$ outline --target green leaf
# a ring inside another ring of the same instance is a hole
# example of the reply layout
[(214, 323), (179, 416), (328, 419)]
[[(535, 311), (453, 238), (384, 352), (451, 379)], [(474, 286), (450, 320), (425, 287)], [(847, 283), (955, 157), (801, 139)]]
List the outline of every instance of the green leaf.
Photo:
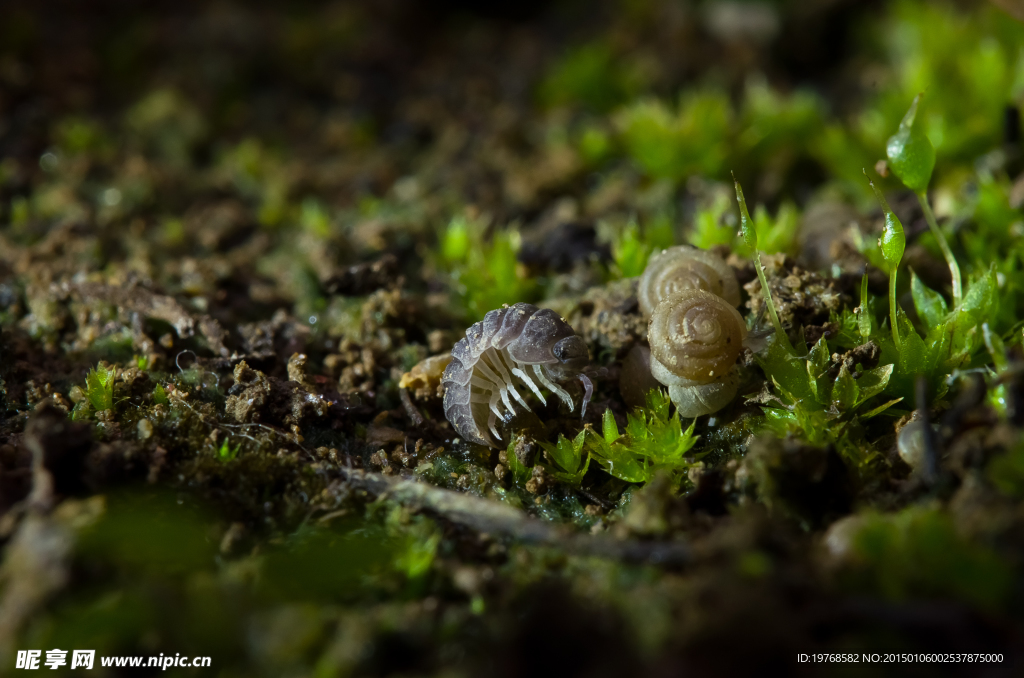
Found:
[(515, 453), (515, 440), (510, 442), (506, 452), (506, 462), (516, 484), (521, 484), (529, 480), (532, 474), (531, 468), (521, 463)]
[(743, 191), (738, 181), (734, 179), (735, 189), (741, 216), (740, 234), (747, 248), (752, 252), (756, 253), (757, 247), (757, 235), (754, 223), (751, 219), (746, 203)]
[(858, 418), (863, 421), (871, 418), (877, 415), (903, 400), (903, 398), (898, 398), (889, 401), (877, 407), (872, 409), (865, 413), (859, 414)]
[(858, 405), (866, 401), (872, 397), (882, 392), (888, 384), (895, 367), (892, 363), (887, 365), (881, 366), (863, 372), (860, 377), (856, 380), (856, 384), (859, 390), (859, 396), (856, 404)]
[(882, 234), (879, 239), (879, 246), (890, 269), (894, 269), (898, 267), (904, 253), (906, 241), (902, 224), (890, 209), (885, 215), (885, 222)]
[(461, 262), (465, 260), (471, 248), (470, 226), (467, 220), (461, 216), (452, 219), (442, 237), (441, 247), (442, 257), (448, 262)]
[(86, 398), (76, 403), (71, 413), (71, 419), (74, 421), (84, 421), (89, 419), (93, 415), (93, 410), (88, 398)]
[(906, 242), (904, 230), (901, 222), (891, 209), (882, 193), (869, 178), (869, 184), (874, 192), (884, 212), (884, 224), (883, 231), (878, 241), (878, 246), (887, 265), (890, 273), (897, 269), (904, 253)]
[(623, 446), (616, 445), (609, 447), (601, 453), (595, 452), (598, 463), (612, 476), (626, 482), (641, 483), (649, 480), (649, 475), (632, 454)]
[(857, 382), (852, 376), (844, 364), (843, 364), (832, 390), (832, 407), (841, 412), (852, 409), (857, 404), (860, 392)]
[(781, 408), (762, 407), (766, 420), (766, 424), (767, 428), (780, 437), (785, 437), (791, 433), (799, 429), (796, 413), (792, 410)]
[(615, 443), (619, 439), (620, 435), (617, 424), (611, 410), (606, 408), (602, 421), (603, 437), (605, 442), (610, 445)]
[(998, 304), (997, 292), (998, 286), (996, 271), (993, 265), (988, 271), (974, 279), (964, 297), (960, 310), (971, 315), (975, 320), (979, 321), (994, 313), (995, 308)]
[(766, 352), (754, 355), (767, 376), (787, 391), (793, 394), (795, 399), (813, 397), (813, 393), (808, 385), (808, 371), (805, 358), (794, 358), (785, 347), (778, 343), (772, 343)]
[(228, 439), (225, 439), (222, 443), (218, 450), (217, 457), (223, 461), (230, 461), (237, 457), (240, 447), (241, 446), (234, 446), (230, 445)]
[(731, 244), (736, 234), (734, 230), (723, 223), (723, 218), (729, 207), (729, 201), (725, 195), (718, 193), (712, 205), (699, 210), (694, 217), (693, 226), (687, 238), (690, 244), (703, 249), (708, 249), (716, 245), (725, 244)]
[(631, 221), (612, 244), (612, 255), (617, 274), (622, 278), (636, 277), (643, 273), (652, 250), (651, 246), (641, 237), (639, 226), (635, 221)]
[(935, 163), (935, 150), (923, 129), (917, 116), (921, 94), (918, 94), (901, 122), (897, 133), (888, 139), (886, 150), (889, 167), (903, 182), (909, 188), (919, 194), (927, 189)]
[(1001, 338), (995, 333), (990, 330), (988, 323), (983, 323), (982, 328), (983, 336), (986, 347), (998, 372), (1004, 372), (1009, 366), (1005, 347)]
[(899, 348), (900, 359), (897, 363), (897, 371), (905, 375), (929, 374), (929, 360), (931, 356), (930, 347), (921, 336), (917, 333), (909, 319), (901, 308), (897, 308), (897, 321), (900, 325), (900, 330), (903, 340)]
[(572, 440), (572, 448), (574, 456), (577, 460), (577, 467), (579, 458), (580, 459), (586, 435), (586, 429), (580, 431), (578, 435)]
[(89, 372), (86, 379), (86, 393), (92, 408), (96, 411), (101, 411), (113, 409), (113, 385), (114, 369), (105, 367), (101, 364)]
[(937, 292), (925, 286), (913, 270), (911, 270), (911, 291), (915, 307), (918, 314), (927, 327), (937, 327), (943, 324), (948, 314), (948, 308), (944, 297)]
[(827, 371), (830, 360), (830, 353), (824, 337), (821, 337), (809, 353), (806, 364), (809, 385), (812, 393), (818, 403), (823, 405), (827, 403)]
[(860, 302), (858, 316), (858, 329), (862, 338), (866, 340), (872, 336), (873, 332), (873, 320), (869, 305), (868, 280), (867, 273), (861, 279)]
[(586, 434), (585, 428), (571, 441), (560, 433), (557, 444), (553, 445), (545, 443), (540, 444), (559, 468), (549, 470), (559, 480), (572, 484), (578, 484), (582, 479), (589, 465), (589, 455), (586, 460), (582, 460), (582, 452)]
[(574, 452), (572, 444), (563, 434), (559, 434), (558, 442), (553, 446), (546, 444), (541, 444), (548, 453), (553, 461), (563, 470), (571, 472), (576, 470), (579, 461)]

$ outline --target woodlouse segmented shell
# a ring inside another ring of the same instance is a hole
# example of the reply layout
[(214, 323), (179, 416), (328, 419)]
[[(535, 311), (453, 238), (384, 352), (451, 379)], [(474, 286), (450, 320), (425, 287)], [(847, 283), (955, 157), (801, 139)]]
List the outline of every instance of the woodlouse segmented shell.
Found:
[(550, 309), (542, 309), (530, 304), (518, 303), (512, 306), (488, 312), (483, 320), (471, 326), (452, 350), (452, 360), (441, 377), (445, 392), (443, 403), (446, 416), (460, 436), (471, 442), (496, 447), (500, 437), (495, 426), (496, 419), (509, 420), (514, 412), (513, 400), (525, 409), (529, 408), (518, 389), (536, 394), (544, 403), (543, 394), (534, 379), (573, 409), (572, 396), (555, 381), (566, 376), (567, 371), (576, 373), (586, 389), (582, 404), (584, 409), (593, 389), (589, 380), (579, 372), (589, 359), (585, 344), (564, 319)]

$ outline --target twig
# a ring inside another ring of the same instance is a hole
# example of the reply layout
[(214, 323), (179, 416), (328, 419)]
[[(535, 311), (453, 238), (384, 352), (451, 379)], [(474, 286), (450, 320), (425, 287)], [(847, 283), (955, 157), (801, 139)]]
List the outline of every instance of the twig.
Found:
[(692, 551), (688, 543), (678, 541), (653, 542), (630, 539), (620, 540), (605, 536), (579, 534), (568, 528), (532, 518), (521, 511), (505, 504), (437, 487), (423, 482), (390, 477), (358, 469), (340, 468), (341, 474), (349, 486), (359, 488), (377, 496), (386, 495), (398, 503), (412, 508), (434, 512), (443, 518), (482, 533), (505, 536), (526, 543), (556, 547), (577, 555), (598, 557), (635, 563), (645, 563), (679, 567), (692, 562)]
[(403, 388), (399, 388), (400, 399), (404, 409), (413, 425), (417, 427), (422, 426), (425, 422), (424, 418), (412, 401), (407, 389)]

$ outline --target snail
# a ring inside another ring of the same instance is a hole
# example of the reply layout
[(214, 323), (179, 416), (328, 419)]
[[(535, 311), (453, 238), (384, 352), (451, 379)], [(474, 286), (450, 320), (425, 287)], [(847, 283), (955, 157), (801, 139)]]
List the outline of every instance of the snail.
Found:
[(704, 290), (722, 298), (734, 307), (740, 304), (740, 289), (735, 273), (721, 258), (711, 252), (693, 247), (683, 245), (669, 248), (652, 256), (639, 280), (638, 299), (641, 311), (645, 317), (651, 317), (661, 300), (675, 293), (690, 289)]
[[(935, 442), (934, 437), (937, 433), (936, 427), (929, 423), (927, 417), (919, 410), (915, 410), (905, 425), (899, 429), (897, 436), (897, 450), (900, 458), (912, 468), (916, 473), (934, 473), (934, 471), (929, 471), (929, 467), (934, 467), (935, 461)], [(926, 429), (932, 428), (930, 432)]]
[(502, 439), (495, 426), (497, 419), (508, 422), (515, 413), (511, 398), (531, 412), (516, 385), (528, 388), (546, 405), (546, 400), (534, 379), (564, 402), (572, 412), (574, 408), (572, 396), (556, 382), (577, 378), (585, 388), (580, 410), (582, 417), (593, 392), (592, 381), (580, 371), (589, 363), (589, 353), (584, 341), (563, 318), (553, 311), (525, 303), (517, 303), (512, 306), (491, 311), (466, 331), (466, 336), (456, 343), (452, 351), (453, 358), (441, 376), (445, 391), (443, 401), (445, 415), (459, 434), (468, 441), (493, 447)]
[(669, 388), (669, 395), (682, 417), (695, 417), (716, 412), (730, 402), (738, 390), (739, 378), (734, 368), (747, 336), (747, 329), (737, 309), (721, 297), (701, 289), (686, 289), (663, 299), (655, 309), (649, 324), (648, 337), (651, 348), (650, 366), (653, 377)]

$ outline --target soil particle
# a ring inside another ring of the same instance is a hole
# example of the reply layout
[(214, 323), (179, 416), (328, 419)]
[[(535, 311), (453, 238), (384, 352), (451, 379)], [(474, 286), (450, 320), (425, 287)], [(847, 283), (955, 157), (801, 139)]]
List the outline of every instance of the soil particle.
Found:
[(335, 295), (360, 296), (372, 293), (383, 288), (401, 287), (401, 279), (396, 277), (398, 266), (398, 259), (393, 254), (386, 254), (375, 261), (354, 265), (334, 273), (323, 282), (323, 288), (328, 294)]
[(564, 315), (573, 327), (587, 342), (593, 359), (597, 362), (607, 362), (609, 358), (621, 357), (635, 344), (647, 338), (647, 323), (641, 315), (636, 295), (636, 279), (627, 279), (612, 282), (604, 286), (592, 288), (586, 292), (572, 310)]
[(308, 418), (322, 417), (327, 413), (328, 403), (319, 395), (308, 392), (298, 383), (276, 379), (250, 367), (242, 360), (234, 369), (234, 385), (225, 403), (225, 411), (239, 423), (267, 423), (279, 425), (304, 424)]
[(868, 342), (843, 353), (834, 353), (831, 357), (832, 364), (829, 369), (830, 378), (835, 379), (844, 365), (851, 374), (857, 375), (856, 366), (860, 365), (865, 369), (871, 369), (877, 366), (881, 355), (881, 348), (873, 342)]
[[(783, 254), (761, 256), (773, 300), (783, 326), (794, 328), (809, 325), (822, 325), (828, 321), (832, 313), (837, 313), (852, 301), (836, 284), (836, 279), (826, 278), (817, 273), (803, 270)], [(749, 297), (746, 306), (756, 318), (765, 310), (760, 281), (756, 279), (744, 285)]]

